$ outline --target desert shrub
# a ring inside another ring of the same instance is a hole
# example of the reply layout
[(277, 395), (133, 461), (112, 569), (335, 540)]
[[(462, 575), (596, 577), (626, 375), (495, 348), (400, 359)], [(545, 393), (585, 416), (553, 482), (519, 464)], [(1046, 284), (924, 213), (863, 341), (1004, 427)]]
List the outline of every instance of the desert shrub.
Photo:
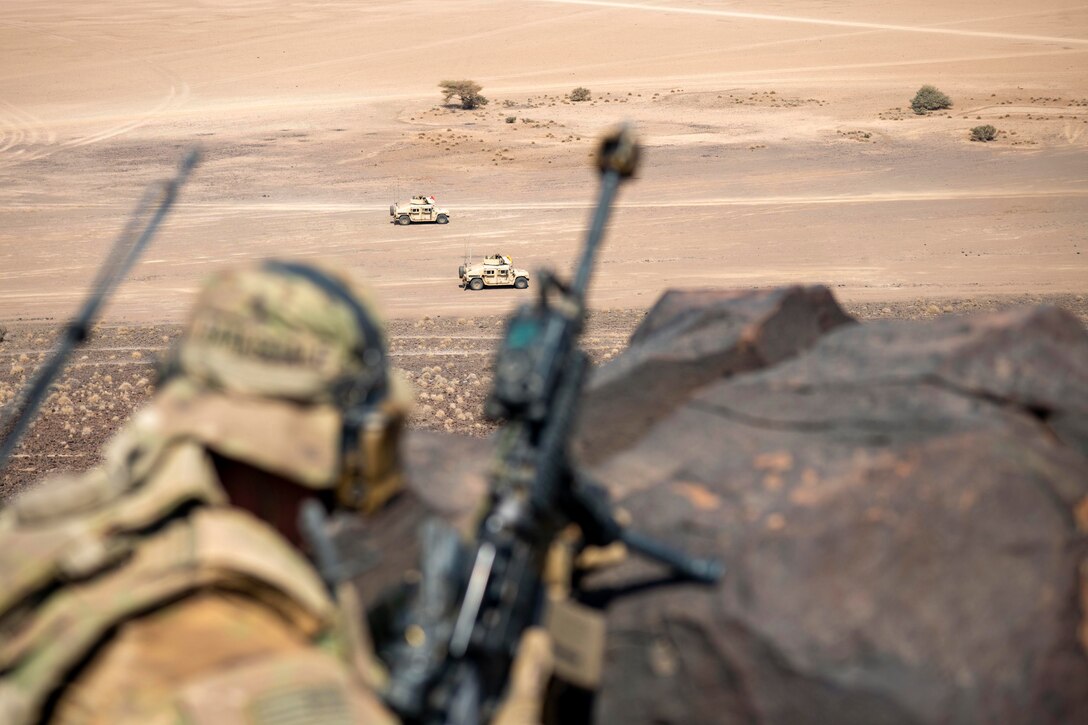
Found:
[(994, 140), (997, 134), (997, 129), (992, 125), (987, 124), (974, 127), (970, 130), (970, 137), (972, 141), (986, 142)]
[(916, 114), (923, 115), (931, 111), (943, 109), (951, 107), (952, 103), (951, 99), (946, 95), (935, 87), (930, 85), (923, 85), (918, 91), (911, 102), (911, 107)]
[(471, 110), (487, 104), (489, 100), (481, 95), (482, 86), (474, 81), (468, 80), (444, 80), (438, 85), (442, 90), (445, 102), (449, 103), (454, 96), (458, 97), (462, 109)]
[(0, 342), (3, 342), (5, 340), (7, 333), (7, 328), (2, 324), (0, 324)]
[(512, 124), (516, 122), (516, 116), (508, 116), (505, 118), (505, 122), (509, 124)]
[(582, 87), (577, 87), (570, 92), (569, 99), (576, 102), (588, 101), (591, 97), (591, 93), (589, 89)]

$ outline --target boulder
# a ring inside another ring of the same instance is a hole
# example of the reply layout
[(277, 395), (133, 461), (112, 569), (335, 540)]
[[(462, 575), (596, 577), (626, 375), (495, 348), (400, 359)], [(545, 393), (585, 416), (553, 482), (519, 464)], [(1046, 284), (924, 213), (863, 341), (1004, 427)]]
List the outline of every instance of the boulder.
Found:
[[(596, 601), (610, 601), (606, 682), (596, 702), (597, 722), (652, 723), (1053, 723), (1088, 722), (1088, 660), (1076, 633), (1082, 617), (1078, 570), (1086, 554), (1088, 474), (1083, 421), (1088, 418), (1088, 334), (1074, 317), (1055, 308), (1038, 308), (920, 323), (890, 321), (836, 327), (804, 354), (767, 369), (705, 384), (626, 448), (597, 463), (595, 471), (644, 532), (702, 554), (717, 554), (728, 568), (721, 587), (652, 586), (654, 567), (636, 559), (591, 581)], [(632, 581), (650, 578), (621, 597)]]
[[(641, 531), (697, 554), (720, 557), (727, 570), (718, 588), (675, 583), (656, 565), (636, 558), (587, 579), (587, 601), (607, 608), (609, 630), (603, 687), (592, 704), (596, 723), (1088, 723), (1088, 423), (1088, 332), (1071, 314), (1045, 307), (922, 322), (886, 321), (851, 324), (825, 289), (793, 289), (751, 293), (670, 293), (658, 303), (623, 354), (593, 377), (583, 405), (578, 451)], [(430, 509), (462, 524), (470, 518), (482, 491), (491, 441), (415, 432), (407, 440), (411, 490), (361, 538), (382, 553), (379, 564), (363, 577), (365, 591), (374, 592), (417, 564), (416, 528)]]
[(576, 447), (580, 460), (591, 465), (628, 446), (659, 420), (684, 403), (693, 391), (714, 380), (778, 363), (800, 353), (830, 329), (853, 321), (839, 306), (826, 286), (792, 287), (764, 290), (706, 290), (665, 292), (632, 335), (627, 351), (611, 364), (594, 372), (582, 403)]
[(366, 606), (373, 604), (404, 580), (406, 572), (418, 571), (420, 558), (419, 528), (429, 516), (436, 516), (465, 531), (471, 530), (472, 519), (486, 490), (486, 474), (492, 453), (490, 440), (412, 429), (405, 436), (402, 449), (406, 476), (405, 490), (388, 504), (377, 517), (365, 521), (352, 514), (337, 522), (336, 544), (343, 559), (351, 563), (351, 570), (361, 602)]

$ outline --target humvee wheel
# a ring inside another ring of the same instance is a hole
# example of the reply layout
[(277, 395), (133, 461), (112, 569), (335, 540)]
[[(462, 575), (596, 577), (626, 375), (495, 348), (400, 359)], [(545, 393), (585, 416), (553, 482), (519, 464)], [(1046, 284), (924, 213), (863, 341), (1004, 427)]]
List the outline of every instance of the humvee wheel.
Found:
[(436, 221), (436, 223), (441, 224), (446, 224), (450, 221), (446, 215), (438, 215)]
[(514, 287), (517, 289), (526, 289), (528, 286), (528, 279), (521, 277), (517, 277), (514, 283)]
[(474, 278), (470, 281), (469, 286), (472, 290), (477, 291), (482, 290), (484, 286), (483, 280), (480, 278)]
[(460, 265), (458, 269), (458, 277), (462, 279), (465, 275), (466, 270), (464, 265)]
[(395, 222), (399, 225), (410, 225), (411, 221), (408, 215), (400, 215)]

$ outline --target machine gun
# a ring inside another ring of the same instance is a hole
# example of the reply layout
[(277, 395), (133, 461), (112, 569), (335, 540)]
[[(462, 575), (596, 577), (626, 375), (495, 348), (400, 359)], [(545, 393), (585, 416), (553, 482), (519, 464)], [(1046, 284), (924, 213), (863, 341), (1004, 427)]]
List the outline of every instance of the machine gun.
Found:
[(588, 356), (577, 346), (585, 318), (587, 285), (613, 199), (622, 180), (634, 174), (639, 150), (632, 133), (623, 127), (603, 138), (597, 158), (602, 177), (599, 201), (573, 283), (568, 285), (549, 271), (539, 275), (539, 295), (534, 304), (523, 306), (508, 322), (504, 342), (495, 362), (495, 383), (484, 408), (487, 418), (506, 421), (498, 437), (496, 458), (489, 479), (489, 495), (473, 541), (465, 543), (451, 530), (442, 535), (433, 524), (424, 533), (422, 577), (403, 626), (403, 636), (386, 657), (391, 671), (385, 701), (408, 723), (477, 723), (490, 721), (503, 694), (518, 644), (525, 630), (542, 622), (546, 605), (544, 567), (551, 546), (572, 523), (579, 529), (582, 545), (602, 546), (622, 541), (628, 549), (669, 566), (678, 577), (713, 584), (722, 576), (722, 566), (714, 560), (696, 559), (619, 525), (604, 490), (572, 465), (568, 452), (578, 402), (589, 367)]
[(79, 312), (67, 325), (53, 354), (42, 366), (22, 397), (21, 402), (0, 426), (0, 434), (3, 438), (0, 448), (0, 472), (2, 472), (50, 386), (73, 351), (86, 341), (100, 308), (114, 289), (127, 275), (132, 266), (146, 247), (175, 201), (179, 190), (199, 160), (200, 153), (192, 148), (182, 159), (175, 177), (165, 182), (153, 184), (145, 192), (109, 253), (92, 286), (92, 292)]

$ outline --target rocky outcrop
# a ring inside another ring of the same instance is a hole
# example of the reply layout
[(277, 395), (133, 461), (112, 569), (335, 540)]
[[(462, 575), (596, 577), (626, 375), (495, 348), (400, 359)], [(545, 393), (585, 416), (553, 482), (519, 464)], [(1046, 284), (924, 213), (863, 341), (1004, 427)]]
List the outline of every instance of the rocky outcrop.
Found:
[[(661, 569), (637, 558), (589, 578), (589, 601), (607, 607), (609, 628), (604, 685), (593, 706), (597, 723), (1088, 723), (1088, 564), (1088, 334), (1074, 316), (1046, 307), (923, 322), (885, 321), (851, 325), (825, 289), (793, 289), (751, 293), (670, 293), (658, 303), (623, 354), (593, 377), (583, 408), (578, 450), (641, 531), (699, 554), (718, 556), (727, 570), (717, 588), (664, 582)], [(412, 492), (367, 534), (385, 560), (364, 579), (369, 590), (412, 566), (418, 551), (412, 535), (425, 505), (463, 523), (483, 489), (489, 442), (434, 434), (409, 436)]]
[(405, 436), (402, 449), (407, 484), (406, 490), (383, 509), (380, 515), (365, 521), (351, 514), (338, 522), (337, 546), (344, 560), (352, 563), (351, 575), (356, 579), (356, 587), (363, 605), (370, 605), (404, 580), (405, 572), (418, 571), (420, 558), (419, 529), (428, 516), (437, 516), (464, 531), (470, 531), (473, 517), (486, 490), (486, 474), (492, 451), (490, 440), (427, 431), (413, 430)]
[(826, 286), (798, 287), (763, 290), (723, 290), (669, 291), (662, 296), (633, 334), (626, 352), (606, 367), (595, 371), (583, 401), (576, 447), (581, 460), (591, 465), (630, 445), (656, 422), (685, 402), (692, 392), (715, 380), (772, 365), (799, 354), (830, 329), (853, 321), (839, 306)]
[[(1085, 533), (1076, 520), (1088, 494), (1088, 469), (1082, 423), (1088, 416), (1088, 335), (1075, 318), (1054, 308), (919, 323), (885, 322), (841, 327), (821, 338), (807, 353), (780, 365), (704, 386), (634, 443), (598, 465), (596, 472), (643, 530), (693, 550), (722, 557), (728, 572), (720, 588), (653, 587), (611, 601), (606, 683), (596, 705), (599, 722), (921, 723), (956, 722), (1060, 723), (1088, 721), (1088, 661), (1076, 635), (1082, 614), (1077, 571), (1085, 555)], [(634, 560), (594, 582), (604, 593), (654, 571)]]

